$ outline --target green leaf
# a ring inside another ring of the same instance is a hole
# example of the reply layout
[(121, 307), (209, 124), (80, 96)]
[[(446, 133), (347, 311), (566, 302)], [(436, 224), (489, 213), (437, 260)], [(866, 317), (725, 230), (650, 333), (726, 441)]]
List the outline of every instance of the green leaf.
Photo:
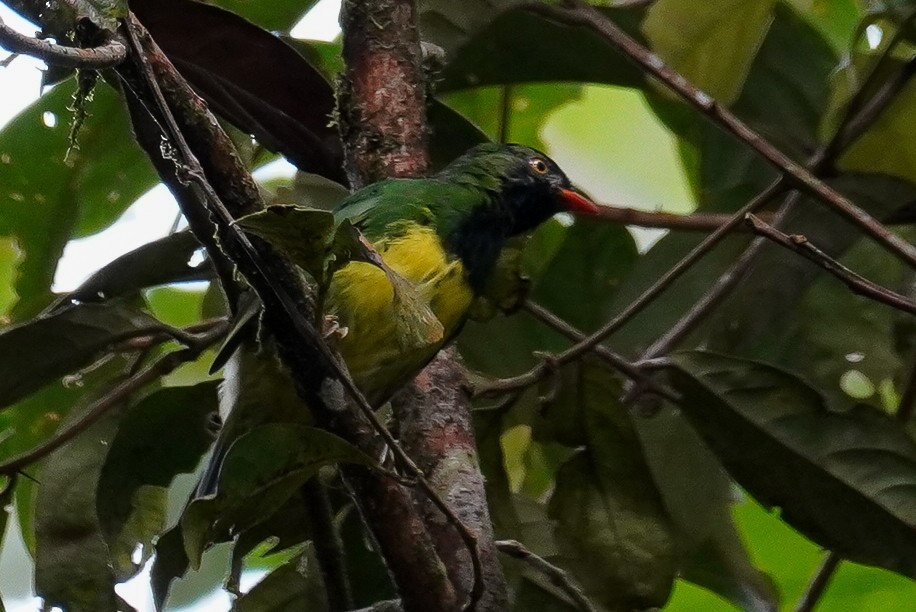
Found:
[(317, 4), (317, 0), (275, 0), (269, 3), (258, 2), (249, 0), (215, 0), (214, 4), (237, 14), (267, 30), (277, 32), (287, 32), (307, 13)]
[(862, 4), (856, 0), (789, 0), (792, 6), (813, 26), (818, 29), (837, 51), (842, 53), (849, 49), (862, 16), (858, 5)]
[(760, 363), (702, 352), (688, 352), (671, 357), (671, 382), (684, 399), (682, 406), (687, 416), (740, 484), (764, 504), (781, 508), (781, 517), (816, 542), (854, 561), (883, 567), (916, 578), (916, 445), (899, 424), (883, 413), (861, 406), (845, 412), (828, 411), (818, 393), (790, 374)]
[(416, 6), (423, 40), (431, 42), (441, 47), (449, 53), (462, 46), (471, 36), (484, 27), (496, 16), (516, 4), (513, 0), (470, 0), (466, 2), (457, 3), (440, 0), (420, 0)]
[(578, 452), (559, 469), (548, 515), (557, 522), (555, 534), (562, 564), (570, 569), (589, 595), (609, 609), (641, 609), (663, 605), (669, 595), (676, 572), (675, 551), (669, 521), (645, 461), (640, 443), (626, 410), (614, 398), (620, 394), (605, 368), (583, 363), (582, 368), (591, 368), (588, 379), (588, 390), (580, 400), (587, 448)]
[(215, 494), (193, 500), (186, 509), (181, 521), (184, 546), (192, 567), (196, 569), (206, 546), (213, 542), (221, 541), (265, 520), (276, 510), (310, 477), (322, 466), (338, 462), (347, 462), (375, 466), (375, 461), (338, 437), (319, 429), (287, 424), (270, 424), (257, 427), (239, 437), (229, 449), (223, 461)]
[(849, 147), (839, 160), (839, 167), (846, 171), (872, 172), (886, 174), (916, 183), (916, 147), (914, 143), (916, 132), (916, 121), (911, 110), (916, 102), (916, 81), (910, 79), (886, 109), (877, 118), (870, 128)]
[[(0, 205), (4, 212), (0, 219), (0, 234), (14, 238), (22, 256), (16, 290), (21, 300), (13, 312), (17, 320), (32, 315), (45, 305), (57, 263), (68, 240), (96, 232), (113, 222), (130, 203), (156, 183), (157, 179), (147, 158), (134, 141), (120, 99), (108, 86), (98, 86), (87, 110), (90, 115), (79, 134), (79, 148), (65, 157), (68, 146), (68, 110), (74, 84), (68, 81), (57, 86), (24, 111), (0, 132)], [(47, 125), (52, 119), (57, 122), (52, 128)]]
[(733, 520), (732, 508), (735, 501), (734, 486), (717, 459), (709, 450), (679, 411), (666, 406), (650, 418), (638, 418), (635, 423), (651, 470), (672, 522), (681, 556), (680, 573), (683, 578), (718, 593), (750, 612), (772, 612), (778, 608), (779, 594), (771, 578), (760, 570), (752, 561)]
[[(0, 334), (0, 353), (17, 356), (15, 361), (7, 360), (0, 364), (0, 406), (7, 406), (61, 377), (89, 364), (105, 349), (117, 342), (141, 333), (160, 330), (165, 327), (155, 319), (139, 311), (120, 305), (79, 304), (62, 308), (56, 312), (4, 330)], [(78, 384), (80, 379), (76, 378), (69, 384)]]
[[(654, 51), (673, 68), (683, 75), (696, 86), (727, 106), (737, 99), (756, 53), (768, 29), (775, 0), (659, 0), (650, 7), (643, 25), (643, 30)], [(723, 54), (723, 49), (728, 49), (728, 53)]]
[[(100, 472), (126, 406), (126, 399), (88, 427), (67, 444), (45, 458), (38, 478), (39, 484), (35, 510), (36, 556), (35, 583), (36, 593), (50, 605), (77, 612), (112, 612), (117, 609), (114, 587), (116, 579), (109, 561), (109, 552), (101, 531), (96, 509), (96, 499)], [(105, 389), (94, 386), (81, 400), (81, 406), (70, 414), (64, 425), (71, 425), (79, 421)], [(118, 358), (93, 376), (97, 379), (123, 376), (128, 366), (127, 358)]]
[(326, 600), (325, 589), (314, 548), (309, 544), (303, 553), (274, 570), (234, 603), (231, 612), (282, 612), (290, 610), (305, 610), (319, 612), (327, 612), (329, 608)]
[(328, 211), (290, 206), (272, 206), (264, 210), (243, 217), (236, 222), (243, 229), (265, 240), (281, 252), (291, 261), (307, 272), (318, 282), (323, 282), (328, 254), (328, 244), (331, 240), (334, 227), (334, 215)]
[[(127, 412), (112, 443), (99, 479), (97, 506), (99, 521), (111, 554), (114, 571), (121, 581), (139, 570), (152, 553), (152, 539), (162, 531), (165, 519), (167, 490), (176, 474), (193, 472), (213, 440), (212, 418), (218, 411), (215, 382), (206, 382), (190, 387), (173, 387), (157, 390), (144, 398)], [(142, 561), (138, 564), (131, 560), (138, 546), (143, 549)]]
[(209, 263), (193, 267), (188, 263), (192, 255), (202, 247), (189, 231), (182, 231), (146, 244), (128, 253), (117, 258), (97, 271), (86, 281), (63, 299), (81, 302), (101, 301), (134, 294), (141, 289), (169, 283), (209, 279)]
[[(480, 20), (483, 27), (470, 33), (441, 27), (443, 39), (457, 38), (465, 41), (449, 57), (437, 90), (443, 92), (483, 86), (542, 82), (597, 83), (641, 88), (645, 82), (642, 72), (633, 64), (627, 61), (603, 38), (591, 30), (563, 25), (520, 7), (500, 13), (493, 19), (494, 9), (480, 9), (470, 19)], [(632, 35), (641, 38), (637, 27), (643, 11), (628, 9), (624, 10), (601, 8), (602, 12)], [(447, 12), (471, 11), (467, 5), (433, 1)], [(425, 24), (435, 18), (431, 12), (423, 17)], [(431, 40), (443, 44), (434, 36)], [(503, 8), (497, 4), (496, 13)]]

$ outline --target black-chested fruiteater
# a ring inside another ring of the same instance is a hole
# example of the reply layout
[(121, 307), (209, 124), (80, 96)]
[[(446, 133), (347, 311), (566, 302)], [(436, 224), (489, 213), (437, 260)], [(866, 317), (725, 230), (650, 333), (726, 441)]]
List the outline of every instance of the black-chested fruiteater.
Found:
[[(486, 144), (477, 146), (430, 178), (385, 180), (358, 190), (345, 199), (334, 212), (335, 220), (348, 219), (372, 245), (390, 272), (365, 261), (351, 261), (334, 273), (325, 298), (325, 316), (335, 319), (341, 331), (334, 341), (357, 386), (373, 406), (378, 407), (423, 368), (443, 346), (457, 335), (478, 298), (485, 298), (493, 284), (501, 254), (510, 239), (525, 234), (559, 212), (592, 214), (598, 210), (595, 204), (575, 190), (558, 165), (541, 152), (525, 146)], [(237, 349), (226, 365), (220, 405), (224, 425), (200, 493), (212, 490), (223, 454), (234, 439), (256, 425), (271, 422), (308, 422), (307, 413), (271, 349), (249, 342)], [(434, 327), (428, 342), (404, 342), (398, 327), (397, 298), (390, 271), (410, 285), (418, 305), (432, 315)]]

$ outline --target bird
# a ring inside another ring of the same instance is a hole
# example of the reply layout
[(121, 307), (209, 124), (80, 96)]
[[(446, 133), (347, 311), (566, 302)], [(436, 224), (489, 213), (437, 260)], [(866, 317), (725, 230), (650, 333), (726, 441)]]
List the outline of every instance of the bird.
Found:
[[(597, 204), (573, 188), (569, 178), (552, 159), (538, 150), (524, 145), (487, 143), (476, 146), (430, 177), (386, 179), (353, 192), (334, 211), (335, 221), (347, 220), (365, 236), (384, 263), (384, 269), (365, 261), (350, 261), (334, 273), (324, 300), (324, 315), (336, 322), (335, 344), (355, 383), (372, 406), (379, 407), (412, 378), (462, 329), (475, 301), (486, 296), (497, 278), (500, 256), (515, 237), (524, 236), (557, 213), (596, 214)], [(219, 401), (223, 425), (216, 447), (226, 449), (233, 438), (261, 422), (309, 422), (289, 376), (282, 371), (268, 337), (260, 342), (244, 342), (227, 361)], [(424, 324), (419, 334), (406, 333), (399, 324), (406, 306), (424, 311)], [(223, 451), (215, 451), (198, 491), (213, 491)], [(412, 300), (402, 300), (399, 291), (409, 292)]]

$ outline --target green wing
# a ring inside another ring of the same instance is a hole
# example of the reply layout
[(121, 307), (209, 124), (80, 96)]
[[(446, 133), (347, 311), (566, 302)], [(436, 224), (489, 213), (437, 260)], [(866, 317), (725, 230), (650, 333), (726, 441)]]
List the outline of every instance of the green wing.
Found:
[(464, 186), (437, 179), (389, 179), (362, 189), (345, 199), (334, 212), (336, 220), (348, 219), (372, 242), (385, 238), (393, 237), (413, 225), (434, 226), (440, 234), (446, 233), (452, 223), (456, 222), (473, 208), (478, 199), (475, 194)]

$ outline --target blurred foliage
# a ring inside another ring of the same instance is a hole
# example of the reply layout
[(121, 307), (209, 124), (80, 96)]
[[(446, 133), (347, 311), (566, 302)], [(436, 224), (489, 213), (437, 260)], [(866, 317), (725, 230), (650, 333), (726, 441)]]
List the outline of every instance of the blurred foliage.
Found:
[[(843, 562), (817, 610), (908, 610), (916, 599), (916, 447), (909, 429), (892, 419), (916, 355), (913, 318), (860, 297), (794, 254), (767, 245), (740, 284), (683, 340), (658, 379), (682, 396), (678, 406), (659, 400), (631, 411), (621, 400), (630, 382), (592, 356), (564, 367), (510, 402), (477, 406), (475, 428), (497, 537), (517, 539), (568, 572), (604, 610), (659, 606), (670, 611), (791, 610), (828, 547), (869, 566)], [(253, 430), (233, 446), (217, 492), (186, 505), (187, 489), (213, 437), (216, 390), (209, 351), (121, 401), (67, 444), (24, 469), (11, 490), (2, 489), (0, 526), (7, 525), (13, 500), (24, 542), (35, 561), (35, 590), (50, 603), (76, 611), (118, 608), (114, 585), (131, 577), (156, 552), (152, 580), (157, 602), (172, 607), (191, 603), (230, 573), (227, 588), (235, 592), (246, 568), (267, 576), (233, 604), (236, 610), (327, 609), (303, 483), (325, 485), (342, 538), (359, 606), (392, 596), (383, 567), (356, 512), (336, 483), (335, 462), (373, 462), (320, 430), (272, 425)], [(96, 398), (152, 360), (181, 350), (182, 329), (226, 313), (207, 264), (193, 264), (196, 243), (180, 232), (116, 259), (69, 295), (56, 295), (51, 284), (66, 243), (108, 229), (156, 180), (152, 166), (134, 142), (116, 87), (98, 85), (76, 148), (67, 151), (73, 78), (55, 85), (0, 131), (0, 391), (0, 463), (22, 455), (84, 417)], [(437, 168), (479, 141), (506, 139), (546, 149), (597, 201), (649, 210), (735, 212), (777, 175), (758, 155), (665, 91), (596, 33), (552, 22), (511, 2), (420, 0), (422, 38), (446, 50), (430, 91), (431, 154)], [(596, 2), (604, 14), (793, 158), (803, 163), (840, 133), (853, 114), (894, 81), (893, 102), (860, 134), (830, 151), (823, 178), (878, 219), (911, 222), (916, 216), (916, 151), (914, 2), (849, 0), (658, 0), (646, 9)], [(130, 5), (203, 98), (230, 124), (251, 161), (264, 149), (286, 156), (300, 172), (264, 185), (273, 203), (330, 209), (346, 190), (332, 106), (341, 45), (288, 39), (293, 26), (315, 1), (130, 0)], [(558, 218), (537, 229), (522, 256), (533, 300), (584, 332), (595, 330), (626, 306), (703, 238), (689, 231), (649, 232), (601, 221)], [(519, 374), (570, 342), (524, 310), (510, 317), (466, 325), (457, 342), (466, 362), (482, 379)], [(914, 273), (812, 198), (798, 198), (784, 224), (874, 282), (914, 296)], [(747, 235), (728, 238), (605, 345), (634, 360), (714, 284), (749, 244)], [(571, 610), (570, 601), (542, 576), (509, 561), (506, 567), (517, 610)], [(318, 278), (325, 274), (325, 251), (316, 265), (314, 242), (328, 243), (330, 215), (319, 213), (303, 227), (282, 218), (269, 226)], [(109, 28), (124, 2), (77, 0), (52, 16), (49, 33), (82, 16)], [(893, 228), (912, 240), (912, 227)], [(303, 246), (301, 231), (316, 234)]]

